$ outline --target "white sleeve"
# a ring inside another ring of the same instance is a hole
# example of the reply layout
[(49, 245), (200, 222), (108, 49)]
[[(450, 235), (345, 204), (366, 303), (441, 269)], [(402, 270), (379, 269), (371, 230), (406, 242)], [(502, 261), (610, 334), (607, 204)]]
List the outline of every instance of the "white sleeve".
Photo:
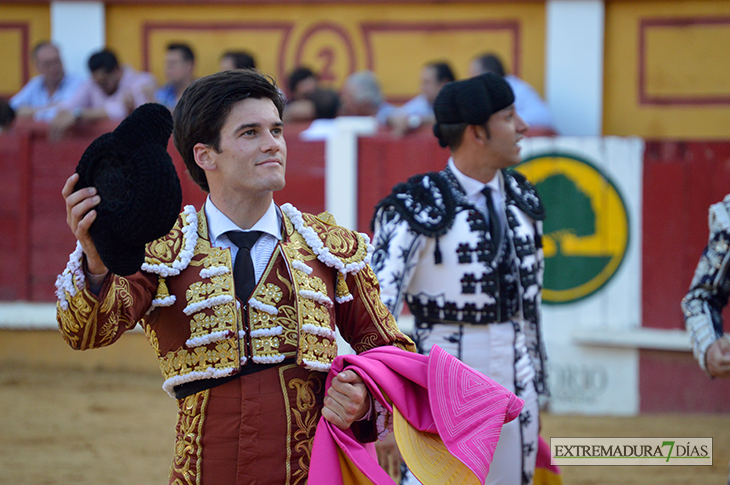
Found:
[(381, 292), (381, 300), (397, 319), (402, 308), (403, 300), (418, 265), (425, 242), (425, 236), (416, 233), (410, 229), (408, 222), (401, 217), (395, 210), (386, 208), (378, 211), (375, 220), (375, 232), (373, 240), (375, 251), (371, 265), (377, 276)]

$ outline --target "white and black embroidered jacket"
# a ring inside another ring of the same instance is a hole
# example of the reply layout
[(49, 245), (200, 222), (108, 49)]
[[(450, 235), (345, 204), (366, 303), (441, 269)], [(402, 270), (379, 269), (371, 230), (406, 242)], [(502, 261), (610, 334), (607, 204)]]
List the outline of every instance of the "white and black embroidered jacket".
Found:
[(442, 323), (485, 325), (520, 320), (536, 370), (535, 386), (538, 392), (544, 393), (544, 347), (541, 335), (539, 310), (544, 265), (542, 256), (541, 229), (544, 210), (535, 188), (519, 173), (502, 170), (505, 192), (506, 234), (500, 248), (492, 241), (485, 214), (470, 202), (449, 167), (441, 171), (417, 175), (393, 188), (392, 193), (378, 204), (373, 221), (375, 253), (371, 264), (380, 282), (382, 300), (394, 315), (398, 315), (405, 300), (419, 327)]
[(709, 211), (709, 241), (698, 263), (689, 291), (682, 301), (682, 308), (687, 329), (691, 335), (694, 355), (702, 369), (706, 371), (706, 352), (710, 345), (723, 334), (722, 321), (722, 310), (726, 306), (730, 292), (730, 280), (727, 275), (730, 264), (730, 194), (723, 201), (712, 205)]

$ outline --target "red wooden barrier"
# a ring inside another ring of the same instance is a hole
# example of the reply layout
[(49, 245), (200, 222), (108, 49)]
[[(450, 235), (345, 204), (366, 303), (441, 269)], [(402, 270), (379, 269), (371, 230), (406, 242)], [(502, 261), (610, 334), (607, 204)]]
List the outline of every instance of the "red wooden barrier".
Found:
[[(684, 328), (683, 318), (678, 304), (687, 291), (701, 253), (707, 242), (708, 234), (707, 212), (710, 205), (723, 199), (730, 190), (730, 143), (724, 141), (714, 142), (666, 141), (647, 141), (644, 158), (642, 277), (642, 325), (647, 327), (666, 328)], [(726, 312), (725, 321), (730, 321), (730, 312)]]
[(0, 260), (0, 300), (29, 299), (29, 288), (27, 278), (23, 278), (29, 265), (28, 260), (30, 253), (27, 244), (30, 219), (27, 202), (30, 198), (28, 193), (30, 176), (30, 166), (27, 160), (29, 136), (15, 136), (3, 133), (0, 138), (0, 193), (0, 246), (2, 253)]
[(382, 133), (375, 137), (360, 138), (358, 148), (358, 230), (372, 235), (370, 223), (375, 205), (384, 197), (389, 194), (394, 185), (405, 181), (415, 174), (430, 171), (438, 171), (444, 168), (449, 157), (449, 151), (439, 146), (438, 142), (429, 129), (403, 137), (396, 137), (388, 133)]

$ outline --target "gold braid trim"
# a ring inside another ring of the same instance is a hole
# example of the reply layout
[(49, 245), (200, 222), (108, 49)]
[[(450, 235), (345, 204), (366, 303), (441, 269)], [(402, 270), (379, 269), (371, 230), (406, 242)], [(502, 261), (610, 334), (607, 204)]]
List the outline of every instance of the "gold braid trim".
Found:
[[(337, 355), (337, 344), (333, 337), (329, 336), (333, 331), (329, 308), (323, 303), (302, 296), (300, 291), (311, 291), (327, 295), (328, 288), (321, 278), (309, 275), (303, 271), (294, 267), (293, 261), (304, 263), (318, 259), (303, 237), (288, 221), (288, 217), (285, 217), (287, 229), (292, 228), (288, 241), (281, 245), (291, 271), (295, 296), (297, 304), (299, 340), (297, 359), (297, 364), (325, 372)], [(308, 329), (322, 329), (317, 334), (304, 330)]]
[(200, 485), (202, 476), (202, 439), (203, 429), (210, 393), (209, 389), (189, 396), (178, 401), (179, 407), (174, 457), (170, 470), (169, 483), (176, 485)]
[(168, 352), (164, 357), (160, 359), (160, 368), (164, 378), (167, 380), (175, 376), (183, 376), (191, 372), (204, 372), (210, 368), (218, 369), (238, 369), (239, 355), (235, 337), (233, 338), (217, 342), (205, 346)]
[(172, 264), (176, 259), (182, 247), (183, 241), (183, 236), (182, 229), (185, 224), (185, 214), (181, 213), (170, 232), (166, 235), (158, 239), (147, 244), (145, 258), (145, 262), (152, 265), (157, 264)]
[[(288, 283), (277, 272), (277, 279), (280, 284), (270, 283), (269, 278), (279, 256), (279, 247), (277, 246), (249, 301), (248, 308), (249, 331), (251, 346), (251, 357), (255, 363), (275, 363), (284, 359), (287, 355), (280, 352), (279, 347), (287, 341), (286, 332), (292, 328), (291, 322), (287, 325), (286, 318), (283, 313), (284, 306), (279, 306)], [(278, 334), (272, 334), (276, 326), (282, 326), (282, 331)], [(254, 303), (249, 303), (252, 299)]]
[[(57, 320), (63, 337), (72, 348), (82, 350), (104, 347), (113, 343), (121, 333), (134, 327), (137, 322), (130, 319), (116, 310), (119, 306), (130, 307), (134, 304), (129, 288), (128, 279), (114, 275), (109, 283), (110, 287), (104, 300), (99, 302), (86, 288), (78, 291), (73, 297), (67, 291), (64, 297), (69, 306), (64, 310), (57, 302)], [(100, 328), (98, 314), (108, 314), (105, 322)]]
[(367, 257), (367, 249), (368, 243), (365, 239), (362, 234), (337, 225), (333, 216), (329, 212), (324, 212), (316, 216), (302, 212), (302, 218), (306, 226), (311, 227), (317, 234), (324, 244), (329, 249), (329, 253), (341, 260), (344, 265), (362, 262)]
[(362, 296), (362, 302), (379, 334), (379, 337), (370, 333), (352, 348), (359, 354), (374, 347), (385, 341), (405, 350), (415, 352), (417, 348), (410, 339), (399, 331), (396, 321), (385, 305), (381, 302), (376, 276), (369, 265), (352, 277)]
[[(321, 415), (321, 403), (317, 403), (317, 395), (323, 394), (323, 374), (310, 373), (307, 379), (295, 378), (287, 379), (285, 372), (296, 366), (294, 365), (279, 367), (279, 378), (284, 400), (287, 424), (287, 451), (286, 468), (287, 472), (286, 485), (305, 485), (307, 481), (314, 438), (317, 424)], [(303, 453), (297, 462), (299, 469), (293, 472), (291, 468), (292, 451)], [(290, 396), (290, 389), (295, 391), (294, 400)]]

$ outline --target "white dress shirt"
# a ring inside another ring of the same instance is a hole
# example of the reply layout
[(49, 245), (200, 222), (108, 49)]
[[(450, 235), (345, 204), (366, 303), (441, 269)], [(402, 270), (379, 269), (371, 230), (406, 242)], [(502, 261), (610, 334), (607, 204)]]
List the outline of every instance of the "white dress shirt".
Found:
[(281, 216), (278, 209), (273, 201), (263, 216), (248, 230), (244, 230), (239, 227), (217, 208), (208, 196), (204, 208), (208, 224), (208, 232), (212, 247), (229, 248), (234, 262), (238, 252), (238, 247), (232, 243), (225, 233), (231, 231), (259, 231), (263, 232), (250, 251), (257, 283), (262, 276), (278, 242), (282, 239), (281, 226)]
[(455, 165), (451, 156), (448, 161), (448, 166), (466, 193), (467, 199), (485, 214), (489, 218), (486, 202), (486, 196), (481, 192), (486, 186), (490, 187), (495, 210), (500, 217), (500, 227), (506, 227), (507, 222), (504, 208), (505, 204), (504, 200), (505, 196), (504, 181), (501, 170), (498, 170), (494, 178), (485, 184), (470, 177), (462, 173)]

